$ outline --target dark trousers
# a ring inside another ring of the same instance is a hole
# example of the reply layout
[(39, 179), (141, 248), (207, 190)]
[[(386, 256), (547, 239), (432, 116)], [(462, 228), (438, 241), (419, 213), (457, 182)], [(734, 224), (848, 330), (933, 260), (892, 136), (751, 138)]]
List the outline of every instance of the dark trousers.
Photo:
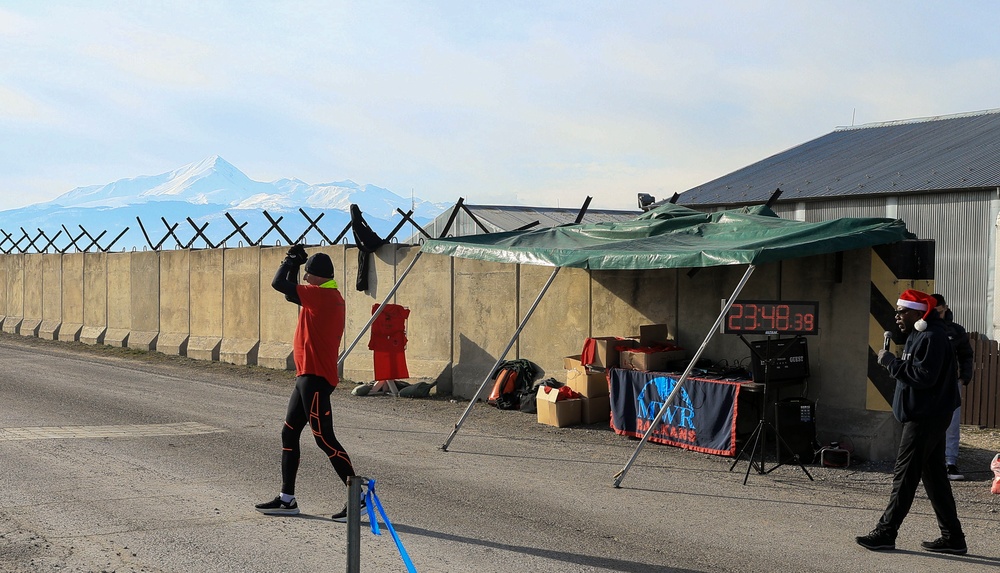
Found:
[(282, 448), (281, 470), (282, 474), (282, 492), (294, 496), (296, 477), (301, 454), (299, 444), (301, 434), (308, 423), (318, 446), (326, 453), (339, 476), (346, 485), (347, 478), (355, 474), (350, 458), (334, 434), (330, 397), (334, 389), (324, 377), (310, 375), (304, 375), (296, 378), (296, 384), (290, 398), (283, 429), (281, 434)]
[(896, 533), (911, 507), (918, 484), (922, 481), (929, 500), (935, 513), (942, 537), (949, 539), (964, 539), (950, 483), (947, 477), (944, 455), (945, 435), (951, 418), (950, 414), (930, 419), (905, 422), (895, 464), (891, 493), (888, 505), (878, 524), (878, 528)]

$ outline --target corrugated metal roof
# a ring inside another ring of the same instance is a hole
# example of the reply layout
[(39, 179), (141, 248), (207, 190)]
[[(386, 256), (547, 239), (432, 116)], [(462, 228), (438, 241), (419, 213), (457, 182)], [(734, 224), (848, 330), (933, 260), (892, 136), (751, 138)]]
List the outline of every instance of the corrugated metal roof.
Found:
[(838, 197), (1000, 187), (1000, 108), (972, 113), (841, 127), (826, 135), (802, 144), (680, 194), (677, 203), (687, 205), (760, 203), (766, 201), (776, 189), (781, 189), (780, 202)]
[[(488, 222), (496, 226), (499, 230), (513, 230), (538, 220), (540, 227), (551, 227), (575, 222), (580, 208), (533, 207), (523, 206), (493, 206), (467, 205), (477, 218), (484, 223)], [(628, 211), (588, 209), (583, 218), (584, 223), (614, 222), (634, 219), (642, 213), (638, 211)]]
[[(552, 227), (575, 222), (580, 208), (541, 207), (493, 205), (474, 205), (466, 203), (464, 204), (483, 225), (491, 232), (510, 231), (537, 222), (536, 228)], [(583, 223), (615, 222), (631, 220), (641, 215), (640, 211), (588, 209), (583, 218)], [(460, 211), (447, 235), (452, 237), (479, 234), (484, 233), (464, 210)], [(437, 237), (450, 217), (454, 206), (441, 214), (431, 223), (423, 228), (432, 236)], [(419, 238), (415, 235), (409, 242), (415, 242)]]

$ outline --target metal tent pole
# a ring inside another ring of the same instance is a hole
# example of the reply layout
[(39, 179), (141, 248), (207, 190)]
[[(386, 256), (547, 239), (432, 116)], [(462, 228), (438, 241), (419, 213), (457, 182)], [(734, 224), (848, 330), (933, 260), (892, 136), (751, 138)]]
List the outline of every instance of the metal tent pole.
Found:
[(496, 362), (493, 367), (488, 373), (476, 392), (470, 400), (468, 407), (455, 425), (453, 430), (447, 440), (441, 447), (442, 450), (447, 451), (450, 444), (458, 432), (461, 426), (470, 413), (478, 398), (487, 384), (491, 379), (493, 374), (499, 367), (517, 339), (539, 303), (557, 275), (561, 267), (555, 267), (547, 281), (521, 321), (518, 327), (505, 348), (500, 354)]
[(642, 448), (648, 440), (650, 436), (659, 426), (668, 407), (670, 407), (689, 376), (693, 368), (713, 336), (719, 329), (721, 324), (732, 305), (755, 269), (755, 265), (750, 264), (737, 286), (699, 348), (669, 395), (640, 441), (628, 462), (615, 476), (614, 487), (619, 488), (626, 476), (631, 466), (637, 458)]

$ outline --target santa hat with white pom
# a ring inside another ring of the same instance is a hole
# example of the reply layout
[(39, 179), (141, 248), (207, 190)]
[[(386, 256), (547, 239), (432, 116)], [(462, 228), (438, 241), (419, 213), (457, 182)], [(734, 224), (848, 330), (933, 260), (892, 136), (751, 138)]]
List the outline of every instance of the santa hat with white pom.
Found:
[(935, 298), (931, 295), (912, 289), (906, 289), (899, 297), (897, 301), (897, 306), (916, 310), (923, 311), (923, 316), (914, 323), (915, 330), (923, 332), (927, 327), (926, 319), (938, 304)]

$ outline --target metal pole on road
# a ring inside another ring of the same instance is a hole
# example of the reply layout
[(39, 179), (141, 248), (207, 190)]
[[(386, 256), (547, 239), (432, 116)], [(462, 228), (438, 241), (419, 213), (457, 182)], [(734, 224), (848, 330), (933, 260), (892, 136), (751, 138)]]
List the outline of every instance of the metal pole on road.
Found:
[(357, 476), (349, 476), (348, 481), (347, 524), (347, 550), (346, 569), (347, 573), (360, 573), (360, 503), (363, 484), (367, 483), (368, 478)]

